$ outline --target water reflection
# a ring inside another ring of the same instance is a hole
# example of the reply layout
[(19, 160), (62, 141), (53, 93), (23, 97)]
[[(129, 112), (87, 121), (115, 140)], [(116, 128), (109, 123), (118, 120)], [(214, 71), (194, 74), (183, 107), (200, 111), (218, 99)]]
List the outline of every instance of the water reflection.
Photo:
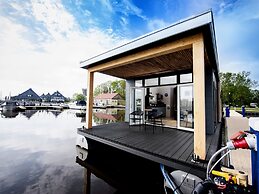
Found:
[(4, 110), (1, 112), (1, 116), (5, 118), (14, 118), (20, 113), (16, 111)]
[(34, 114), (38, 112), (38, 110), (27, 110), (23, 112), (20, 113), (23, 115), (28, 119), (30, 119)]
[[(4, 117), (0, 117), (0, 167), (1, 171), (0, 176), (0, 193), (83, 193), (83, 169), (74, 163), (75, 158), (76, 156), (74, 147), (76, 136), (76, 128), (81, 127), (81, 119), (72, 114), (70, 114), (66, 111), (61, 112), (57, 118), (51, 111), (42, 110), (38, 111), (34, 110), (28, 110), (22, 113), (18, 113), (14, 119), (7, 119)], [(4, 112), (1, 113), (3, 116)]]
[[(76, 154), (75, 149), (75, 145), (77, 134), (76, 129), (82, 126), (85, 121), (85, 114), (68, 110), (63, 111), (33, 110), (27, 110), (24, 112), (1, 112), (0, 123), (0, 194), (13, 193), (53, 193), (57, 194), (62, 193), (70, 193), (77, 194), (86, 192), (85, 178), (87, 174), (85, 169), (75, 163)], [(117, 190), (110, 186), (103, 180), (91, 174), (91, 193), (113, 193)], [(110, 110), (105, 113), (110, 114), (121, 121), (124, 116), (121, 111), (114, 110)], [(110, 120), (107, 118), (102, 121), (109, 122), (115, 122), (115, 120)], [(95, 119), (100, 125), (102, 120)], [(120, 115), (116, 117), (116, 111)], [(13, 119), (7, 119), (11, 117)], [(91, 160), (92, 156), (90, 155)]]
[(51, 113), (56, 117), (58, 117), (61, 113), (63, 111), (57, 110), (50, 110)]

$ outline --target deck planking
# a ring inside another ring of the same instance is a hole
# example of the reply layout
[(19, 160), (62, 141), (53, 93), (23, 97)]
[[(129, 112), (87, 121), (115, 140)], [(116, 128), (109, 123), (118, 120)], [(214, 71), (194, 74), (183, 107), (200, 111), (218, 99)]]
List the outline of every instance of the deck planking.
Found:
[(154, 133), (153, 132), (152, 126), (147, 126), (145, 131), (144, 127), (134, 126), (129, 127), (128, 123), (124, 122), (119, 123), (113, 123), (105, 125), (95, 126), (91, 129), (78, 129), (78, 133), (85, 136), (85, 137), (107, 145), (112, 146), (121, 150), (129, 152), (133, 154), (165, 165), (170, 167), (187, 171), (191, 168), (194, 168), (193, 172), (200, 176), (205, 176), (205, 172), (207, 164), (206, 162), (211, 156), (217, 149), (219, 145), (220, 135), (220, 129), (219, 127), (214, 135), (207, 136), (207, 154), (206, 161), (203, 163), (196, 164), (191, 161), (193, 152), (193, 133), (188, 131), (164, 127), (164, 130), (161, 130), (161, 127), (156, 127)]

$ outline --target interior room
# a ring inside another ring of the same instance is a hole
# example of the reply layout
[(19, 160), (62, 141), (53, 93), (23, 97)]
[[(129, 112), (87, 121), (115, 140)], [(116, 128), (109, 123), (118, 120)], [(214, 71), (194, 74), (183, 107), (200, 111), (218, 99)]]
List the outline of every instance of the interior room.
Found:
[(163, 122), (165, 126), (173, 127), (177, 127), (177, 87), (175, 86), (165, 86), (161, 87), (155, 87), (145, 88), (145, 107), (146, 113), (148, 109), (149, 111), (153, 110), (163, 113)]

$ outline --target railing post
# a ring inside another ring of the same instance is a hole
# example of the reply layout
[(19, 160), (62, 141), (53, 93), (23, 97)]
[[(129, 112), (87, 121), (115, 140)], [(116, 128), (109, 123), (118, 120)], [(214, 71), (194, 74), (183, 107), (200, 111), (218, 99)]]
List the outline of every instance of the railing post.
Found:
[(225, 109), (226, 113), (226, 117), (230, 117), (230, 109), (227, 105)]
[(245, 110), (245, 106), (243, 104), (242, 109), (242, 116), (245, 117), (246, 115)]

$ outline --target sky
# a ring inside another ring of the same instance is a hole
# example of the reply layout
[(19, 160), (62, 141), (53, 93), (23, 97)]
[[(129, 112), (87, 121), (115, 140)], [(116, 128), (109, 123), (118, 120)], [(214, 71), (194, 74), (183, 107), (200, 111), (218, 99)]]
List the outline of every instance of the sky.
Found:
[[(86, 86), (87, 71), (81, 68), (80, 61), (101, 53), (137, 37), (169, 25), (183, 19), (200, 13), (212, 9), (214, 17), (218, 54), (220, 65), (220, 71), (224, 72), (229, 71), (233, 72), (250, 71), (252, 79), (259, 80), (259, 0), (253, 0), (137, 0), (22, 0), (1, 0), (0, 6), (0, 98), (11, 95), (17, 95), (30, 88), (40, 95), (48, 92), (52, 93), (57, 90), (67, 97), (71, 97), (75, 93), (81, 93)], [(97, 73), (95, 80), (96, 85), (114, 78)]]

